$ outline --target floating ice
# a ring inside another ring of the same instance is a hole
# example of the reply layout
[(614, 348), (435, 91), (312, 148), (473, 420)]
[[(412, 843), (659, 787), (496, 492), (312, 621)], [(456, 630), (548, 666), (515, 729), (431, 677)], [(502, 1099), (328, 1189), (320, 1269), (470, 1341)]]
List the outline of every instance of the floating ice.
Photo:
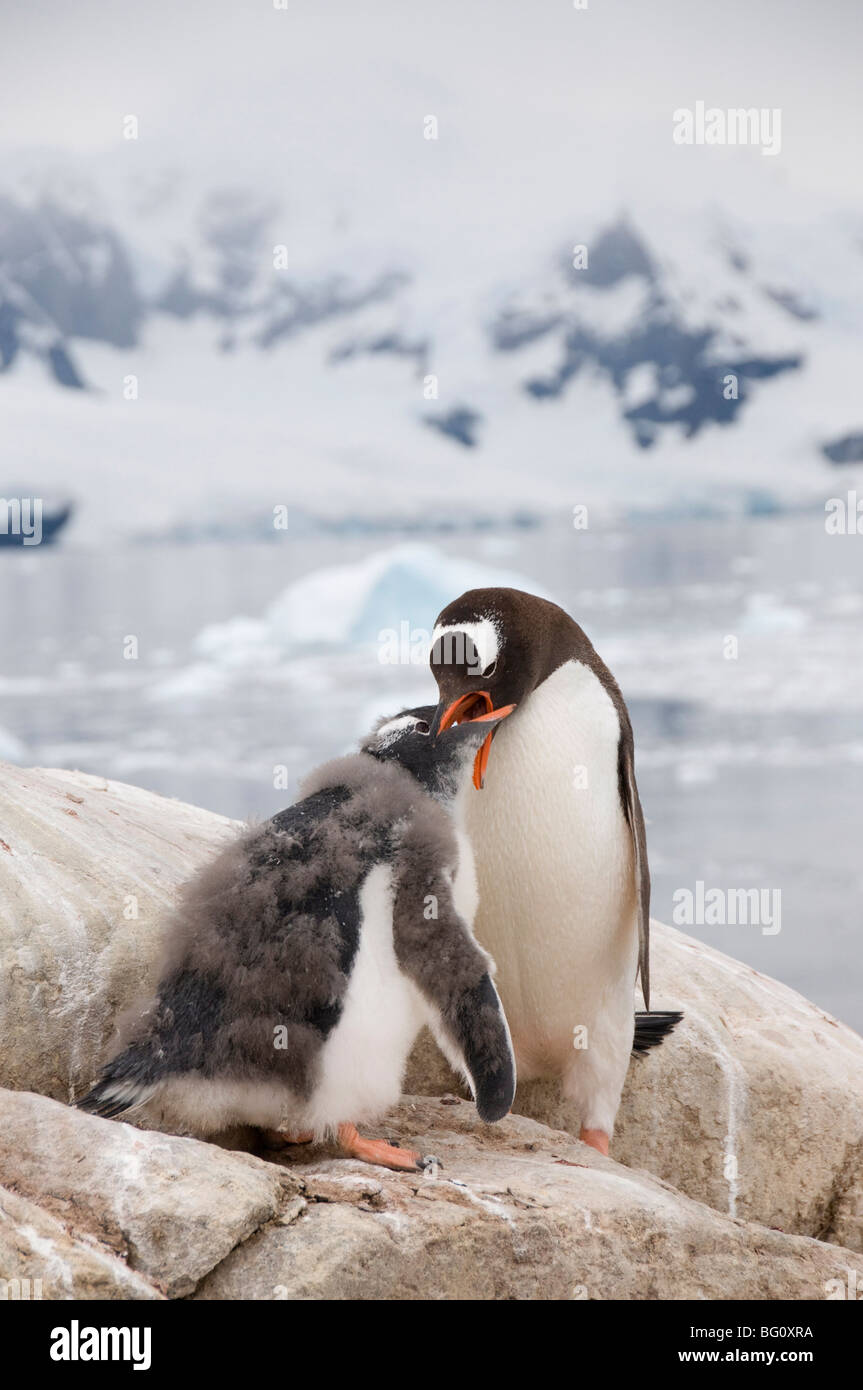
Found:
[(466, 589), (481, 587), (515, 587), (548, 596), (534, 581), (522, 575), (450, 554), (427, 544), (409, 542), (376, 552), (359, 562), (322, 568), (290, 585), (268, 608), (261, 619), (237, 618), (205, 628), (195, 641), (197, 654), (223, 665), (245, 665), (251, 658), (270, 663), (286, 653), (377, 642), (385, 631), (413, 636), (430, 633), (438, 612)]
[(740, 622), (740, 630), (748, 634), (775, 635), (800, 631), (807, 626), (809, 619), (807, 614), (801, 609), (783, 602), (774, 595), (767, 593), (755, 593), (747, 596), (745, 612)]
[(26, 762), (28, 756), (26, 747), (21, 740), (0, 725), (0, 761), (22, 764)]

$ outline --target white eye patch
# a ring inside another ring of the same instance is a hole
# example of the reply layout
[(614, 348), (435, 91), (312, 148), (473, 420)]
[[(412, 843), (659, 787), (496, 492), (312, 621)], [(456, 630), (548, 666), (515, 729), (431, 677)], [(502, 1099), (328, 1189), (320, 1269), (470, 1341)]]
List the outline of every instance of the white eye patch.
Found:
[(388, 721), (376, 730), (375, 739), (383, 746), (387, 746), (391, 743), (403, 732), (421, 727), (427, 732), (429, 727), (415, 716), (411, 715), (401, 715)]
[[(498, 659), (501, 644), (498, 626), (489, 618), (483, 618), (476, 621), (436, 627), (432, 635), (432, 646), (436, 651), (437, 662), (442, 665), (467, 666), (468, 675), (479, 676), (495, 664)], [(469, 664), (467, 638), (472, 642), (478, 657), (478, 662)]]

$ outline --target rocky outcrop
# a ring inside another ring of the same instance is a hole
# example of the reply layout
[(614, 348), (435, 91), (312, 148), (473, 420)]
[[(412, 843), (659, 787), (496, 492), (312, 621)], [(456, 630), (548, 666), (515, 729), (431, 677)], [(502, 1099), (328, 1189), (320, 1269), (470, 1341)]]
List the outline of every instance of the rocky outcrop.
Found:
[(118, 1014), (145, 988), (159, 956), (163, 923), (179, 886), (232, 832), (231, 821), (134, 788), (81, 774), (0, 767), (0, 1084), (10, 1089), (0, 1104), (1, 1277), (39, 1278), (52, 1251), (51, 1297), (409, 1297), (573, 1297), (576, 1285), (593, 1297), (819, 1297), (824, 1279), (840, 1278), (849, 1250), (863, 1251), (863, 1040), (789, 989), (681, 934), (654, 924), (654, 1006), (683, 1008), (686, 1020), (660, 1050), (632, 1063), (610, 1162), (575, 1142), (579, 1119), (550, 1082), (521, 1085), (512, 1118), (493, 1128), (482, 1126), (430, 1039), (421, 1040), (411, 1059), (406, 1090), (433, 1098), (399, 1110), (387, 1130), (428, 1147), (444, 1161), (443, 1176), (430, 1183), (305, 1152), (287, 1164), (80, 1114), (44, 1098), (68, 1101), (83, 1093), (98, 1069)]
[(158, 958), (163, 923), (181, 883), (209, 856), (232, 827), (229, 820), (131, 786), (76, 772), (33, 770), (0, 763), (0, 1084), (69, 1100), (82, 1093), (95, 1074), (119, 1014), (144, 988)]
[(0, 1298), (25, 1300), (108, 1299), (150, 1300), (162, 1297), (152, 1284), (135, 1274), (124, 1261), (103, 1245), (88, 1237), (77, 1237), (62, 1223), (37, 1204), (26, 1200), (10, 1190), (0, 1186)]
[[(615, 1159), (634, 1168), (644, 1168), (689, 1195), (731, 1215), (863, 1250), (863, 1039), (791, 989), (673, 929), (654, 922), (652, 932), (653, 1006), (684, 1009), (684, 1021), (661, 1047), (631, 1063), (612, 1149)], [(551, 1081), (520, 1084), (514, 1110), (577, 1136), (581, 1117), (561, 1099), (559, 1086)], [(405, 1084), (409, 1090), (427, 1093), (464, 1092), (429, 1036), (422, 1037), (411, 1059)]]
[(120, 1257), (126, 1266), (165, 1295), (176, 1297), (190, 1294), (202, 1277), (257, 1228), (276, 1214), (282, 1189), (281, 1169), (244, 1153), (230, 1153), (217, 1146), (112, 1122), (92, 1121), (81, 1112), (30, 1093), (5, 1091), (0, 1093), (0, 1185), (33, 1202), (72, 1231), (75, 1239), (97, 1241), (98, 1247)]
[(729, 1218), (686, 1197), (653, 1177), (603, 1158), (566, 1134), (516, 1115), (492, 1127), (480, 1123), (473, 1105), (456, 1097), (407, 1099), (387, 1118), (385, 1133), (435, 1154), (441, 1164), (430, 1176), (398, 1174), (303, 1147), (269, 1161), (83, 1114), (43, 1097), (0, 1092), (0, 1277), (41, 1279), (41, 1297), (390, 1300), (411, 1299), (653, 1299), (703, 1298), (822, 1299), (861, 1262), (854, 1252)]

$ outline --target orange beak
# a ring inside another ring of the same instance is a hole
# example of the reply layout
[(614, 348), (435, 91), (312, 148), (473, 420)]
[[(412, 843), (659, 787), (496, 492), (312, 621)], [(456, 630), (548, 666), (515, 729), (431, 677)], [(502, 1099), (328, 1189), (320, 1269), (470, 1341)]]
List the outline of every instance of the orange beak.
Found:
[[(483, 722), (493, 720), (497, 721), (508, 716), (516, 707), (512, 704), (494, 710), (492, 698), (486, 690), (468, 693), (456, 699), (445, 711), (438, 726), (438, 734), (455, 724), (463, 722)], [(493, 729), (476, 754), (473, 773), (473, 782), (476, 789), (482, 789), (494, 733)], [(470, 710), (479, 706), (483, 708), (483, 713), (471, 714)]]

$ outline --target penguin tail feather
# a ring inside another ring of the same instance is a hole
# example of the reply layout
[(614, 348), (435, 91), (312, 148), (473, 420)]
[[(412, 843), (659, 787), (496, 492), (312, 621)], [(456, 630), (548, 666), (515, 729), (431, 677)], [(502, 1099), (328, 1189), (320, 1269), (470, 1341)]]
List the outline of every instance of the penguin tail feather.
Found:
[(110, 1062), (104, 1068), (101, 1077), (88, 1092), (75, 1103), (76, 1108), (107, 1118), (113, 1118), (144, 1103), (152, 1097), (158, 1087), (147, 1064), (147, 1058), (134, 1046)]
[(108, 1081), (100, 1081), (89, 1092), (75, 1103), (75, 1107), (92, 1114), (111, 1119), (142, 1104), (153, 1095), (154, 1087), (137, 1087), (133, 1088)]
[(632, 1052), (637, 1055), (644, 1055), (651, 1049), (660, 1045), (683, 1018), (683, 1013), (679, 1011), (636, 1011), (635, 1016), (635, 1026)]

